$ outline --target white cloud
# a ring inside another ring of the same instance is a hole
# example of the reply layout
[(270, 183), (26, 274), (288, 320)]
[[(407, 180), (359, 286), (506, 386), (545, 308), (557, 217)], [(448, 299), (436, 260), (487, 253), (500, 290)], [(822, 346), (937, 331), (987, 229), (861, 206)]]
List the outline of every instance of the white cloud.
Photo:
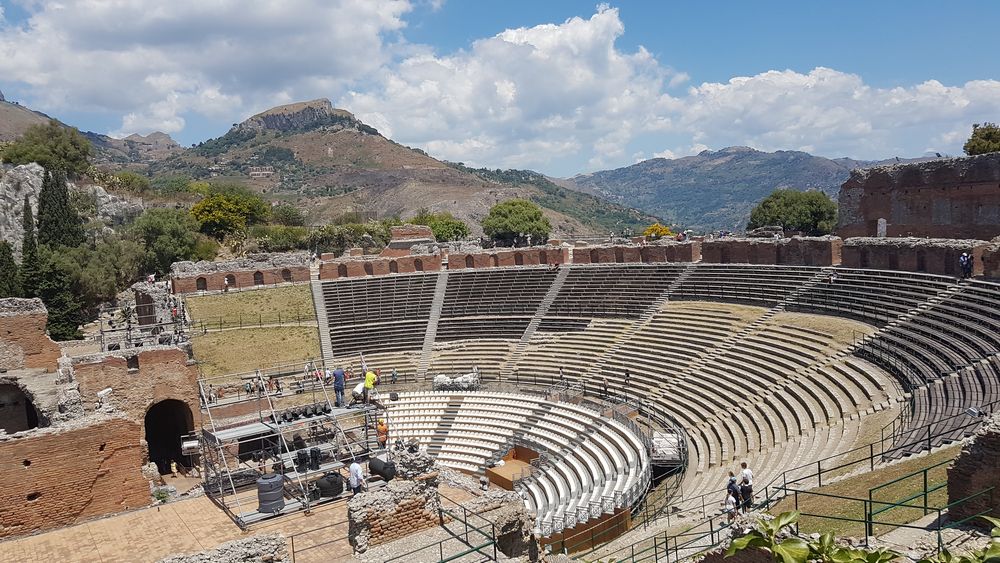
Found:
[(184, 126), (183, 114), (238, 118), (255, 109), (290, 100), (330, 95), (382, 68), (393, 57), (387, 36), (404, 28), (402, 17), (411, 8), (408, 0), (344, 0), (220, 1), (174, 0), (166, 3), (147, 0), (66, 0), (59, 3), (28, 2), (29, 19), (21, 25), (0, 26), (0, 77), (27, 85), (33, 104), (50, 111), (66, 110), (117, 112), (124, 116), (120, 133), (159, 129), (175, 131)]

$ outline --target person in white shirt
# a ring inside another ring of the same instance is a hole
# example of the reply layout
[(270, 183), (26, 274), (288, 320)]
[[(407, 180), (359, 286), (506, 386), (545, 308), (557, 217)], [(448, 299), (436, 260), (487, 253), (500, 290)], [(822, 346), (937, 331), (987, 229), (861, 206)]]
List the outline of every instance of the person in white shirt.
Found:
[(364, 476), (360, 464), (355, 461), (349, 466), (349, 485), (354, 495), (361, 492), (364, 481)]
[(742, 509), (745, 514), (749, 510), (753, 501), (753, 474), (746, 462), (742, 462), (741, 465), (742, 470), (740, 474), (740, 491), (742, 499)]
[(735, 520), (737, 509), (738, 502), (731, 492), (727, 492), (725, 503), (725, 511), (728, 515), (728, 519), (731, 523), (734, 519)]

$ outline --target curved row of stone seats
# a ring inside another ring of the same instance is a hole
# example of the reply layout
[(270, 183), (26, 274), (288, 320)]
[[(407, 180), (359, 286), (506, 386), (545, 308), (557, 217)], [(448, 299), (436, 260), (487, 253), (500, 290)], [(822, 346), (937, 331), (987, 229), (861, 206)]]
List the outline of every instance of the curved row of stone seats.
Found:
[(724, 301), (770, 306), (782, 301), (802, 285), (808, 282), (820, 271), (816, 268), (741, 264), (701, 264), (696, 265), (684, 281), (671, 296), (673, 300)]
[[(392, 351), (386, 352), (364, 353), (365, 364), (371, 369), (380, 369), (384, 380), (383, 383), (388, 383), (392, 369), (396, 369), (398, 378), (409, 382), (413, 381), (417, 371), (416, 364), (418, 353), (411, 351)], [(360, 354), (336, 354), (331, 358), (326, 358), (326, 365), (331, 369), (338, 367), (351, 371), (352, 377), (358, 378), (362, 377), (362, 359)]]
[(482, 317), (444, 318), (439, 320), (437, 328), (436, 341), (445, 341), (464, 340), (476, 338), (501, 338), (520, 339), (529, 323), (532, 317), (509, 316), (505, 317), (482, 316)]
[[(515, 367), (517, 372), (516, 377), (528, 379), (541, 378), (548, 383), (560, 380), (560, 369), (563, 377), (573, 379), (582, 377), (597, 364), (603, 354), (612, 346), (614, 342), (631, 323), (630, 321), (610, 319), (594, 319), (588, 322), (586, 330), (561, 332), (536, 331), (521, 354)], [(591, 380), (586, 385), (601, 386), (601, 381)]]
[(788, 310), (802, 310), (858, 319), (879, 326), (886, 324), (898, 316), (908, 312), (954, 287), (955, 279), (947, 276), (907, 272), (837, 268), (833, 271), (836, 275), (835, 280), (825, 279), (797, 297), (794, 304), (787, 306)]
[(498, 377), (501, 367), (513, 350), (513, 341), (496, 339), (473, 339), (461, 341), (450, 342), (446, 345), (436, 345), (432, 353), (428, 371), (429, 376), (441, 374), (450, 375), (466, 374), (472, 372), (473, 368), (478, 368), (482, 379), (494, 379)]
[(912, 390), (913, 414), (911, 419), (894, 443), (895, 449), (887, 457), (894, 459), (918, 453), (930, 447), (935, 447), (960, 440), (974, 433), (980, 418), (967, 410), (973, 408), (990, 414), (1000, 402), (1000, 357), (994, 356), (976, 361), (953, 374), (936, 380)]
[(572, 266), (560, 290), (549, 309), (549, 316), (637, 318), (664, 292), (683, 270), (685, 266), (680, 264), (596, 264), (587, 266)]
[(437, 274), (429, 273), (418, 273), (366, 278), (350, 278), (323, 282), (322, 293), (329, 321), (331, 327), (359, 323), (384, 322), (410, 320), (424, 320), (428, 318), (437, 280)]
[(409, 349), (419, 351), (422, 347), (427, 327), (427, 320), (403, 321), (381, 323), (351, 324), (329, 327), (332, 348), (335, 354), (341, 355), (346, 354), (388, 352)]
[(546, 535), (623, 506), (634, 500), (649, 479), (649, 458), (644, 442), (616, 421), (605, 419), (597, 412), (578, 405), (548, 402), (544, 398), (518, 394), (482, 392), (460, 394), (427, 392), (400, 393), (399, 400), (389, 404), (390, 440), (416, 438), (445, 466), (481, 473), (487, 460), (512, 444), (515, 437), (546, 453), (545, 470), (534, 473), (522, 482), (522, 494), (529, 509), (535, 512), (537, 525)]
[(474, 316), (521, 315), (532, 316), (556, 277), (556, 270), (549, 267), (519, 267), (475, 270), (459, 270), (449, 272), (446, 290), (441, 312), (442, 318)]

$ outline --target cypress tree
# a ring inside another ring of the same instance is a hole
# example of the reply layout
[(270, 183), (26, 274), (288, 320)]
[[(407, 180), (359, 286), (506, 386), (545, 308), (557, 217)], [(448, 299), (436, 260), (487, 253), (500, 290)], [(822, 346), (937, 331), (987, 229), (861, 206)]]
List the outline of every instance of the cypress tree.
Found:
[(3, 239), (0, 243), (0, 298), (11, 297), (17, 297), (20, 293), (20, 285), (18, 277), (18, 267), (14, 259), (12, 245), (7, 241)]
[(38, 219), (38, 242), (53, 247), (60, 246), (75, 247), (84, 242), (85, 237), (80, 216), (70, 204), (66, 175), (62, 170), (54, 172), (46, 172), (39, 196)]
[(72, 287), (72, 273), (67, 271), (65, 263), (59, 263), (58, 256), (48, 250), (40, 260), (39, 280), (37, 286), (37, 296), (42, 299), (48, 311), (48, 321), (46, 327), (50, 337), (58, 341), (75, 339), (80, 337), (79, 326), (84, 320), (81, 304)]
[(23, 235), (22, 250), (22, 261), (20, 271), (20, 286), (22, 295), (26, 297), (36, 297), (40, 273), (40, 268), (34, 218), (29, 198), (25, 195), (22, 218)]

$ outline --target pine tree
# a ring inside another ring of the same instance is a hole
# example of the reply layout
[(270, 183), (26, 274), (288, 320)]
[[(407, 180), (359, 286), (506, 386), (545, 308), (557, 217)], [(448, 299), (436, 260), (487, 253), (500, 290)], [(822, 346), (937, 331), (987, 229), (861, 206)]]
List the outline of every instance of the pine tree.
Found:
[(22, 218), (23, 233), (22, 252), (22, 261), (20, 269), (20, 282), (21, 294), (26, 297), (36, 297), (40, 274), (40, 268), (36, 235), (35, 223), (29, 198), (25, 195)]
[(40, 258), (39, 280), (37, 286), (37, 296), (42, 299), (48, 311), (48, 321), (46, 327), (50, 337), (58, 341), (75, 339), (80, 337), (79, 327), (84, 320), (82, 308), (80, 301), (72, 287), (72, 273), (66, 269), (66, 262), (60, 262), (59, 256), (50, 251), (46, 251)]
[(85, 239), (81, 218), (70, 202), (65, 172), (57, 171), (53, 172), (46, 172), (39, 196), (38, 217), (38, 242), (52, 247), (61, 246), (74, 247), (80, 245)]
[(0, 243), (0, 298), (11, 297), (18, 297), (20, 293), (20, 284), (18, 276), (18, 267), (14, 259), (12, 245), (7, 241), (3, 239)]

